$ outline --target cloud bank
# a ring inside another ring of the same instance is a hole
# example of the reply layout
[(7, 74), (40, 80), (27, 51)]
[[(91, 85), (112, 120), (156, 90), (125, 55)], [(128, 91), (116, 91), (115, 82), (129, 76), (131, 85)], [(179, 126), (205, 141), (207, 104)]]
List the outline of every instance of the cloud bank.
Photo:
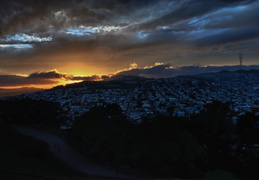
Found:
[(0, 75), (0, 87), (8, 87), (10, 88), (11, 86), (16, 87), (20, 87), (45, 85), (49, 87), (55, 86), (60, 84), (64, 84), (77, 82), (82, 81), (90, 81), (103, 80), (104, 77), (95, 75), (91, 76), (74, 76), (70, 74), (61, 73), (56, 70), (50, 70), (52, 71), (40, 72), (36, 72), (31, 74), (27, 76), (17, 75)]

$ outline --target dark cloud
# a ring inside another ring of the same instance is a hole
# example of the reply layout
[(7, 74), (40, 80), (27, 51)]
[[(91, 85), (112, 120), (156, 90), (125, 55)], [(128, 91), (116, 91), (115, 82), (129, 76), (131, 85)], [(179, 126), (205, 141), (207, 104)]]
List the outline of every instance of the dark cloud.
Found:
[(69, 81), (69, 80), (72, 81), (91, 81), (102, 80), (103, 78), (107, 78), (104, 74), (104, 76), (95, 75), (89, 76), (76, 76), (69, 74), (61, 73), (56, 70), (52, 70), (50, 71), (42, 72), (38, 72), (30, 74), (28, 77), (25, 78), (30, 79), (47, 79), (52, 80), (52, 81), (56, 79), (60, 80), (61, 79)]
[(1, 0), (0, 12), (1, 18), (0, 26), (1, 28), (0, 35), (6, 35), (10, 34), (23, 32), (30, 33), (41, 32), (41, 33), (49, 31), (49, 26), (52, 25), (55, 30), (59, 30), (63, 28), (72, 27), (76, 27), (82, 25), (95, 25), (116, 23), (117, 25), (123, 22), (114, 22), (118, 17), (128, 12), (132, 12), (137, 8), (141, 8), (150, 4), (155, 1), (141, 1), (135, 0), (131, 1), (117, 0), (109, 0), (105, 1), (97, 0), (30, 0), (23, 1), (17, 0)]
[(51, 79), (41, 78), (42, 79), (36, 78), (38, 79), (25, 77), (24, 76), (12, 75), (0, 75), (0, 87), (11, 86), (22, 86), (39, 85), (44, 85), (55, 84), (58, 82)]
[(59, 78), (71, 79), (71, 75), (63, 74), (62, 74), (55, 70), (51, 71), (45, 72), (39, 72), (33, 73), (28, 76), (28, 78), (37, 78), (52, 79), (57, 79), (55, 78), (61, 79)]
[(110, 76), (103, 75), (105, 76), (92, 75), (94, 76), (75, 76), (58, 72), (57, 70), (50, 70), (52, 71), (41, 72), (37, 72), (33, 73), (28, 76), (14, 75), (0, 75), (0, 87), (18, 86), (22, 86), (41, 85), (58, 85), (62, 80), (62, 83), (68, 82), (79, 81), (93, 81), (102, 80), (109, 77)]
[(110, 76), (106, 75), (102, 75), (101, 78), (102, 79), (104, 80), (110, 78)]
[[(49, 26), (52, 25), (55, 30), (59, 30), (63, 28), (72, 27), (76, 27), (82, 25), (96, 26), (97, 25), (119, 25), (123, 24), (130, 25), (129, 29), (133, 29), (137, 27), (144, 30), (149, 29), (154, 29), (158, 26), (162, 26), (176, 23), (193, 17), (197, 17), (218, 9), (225, 7), (230, 7), (247, 4), (255, 2), (254, 0), (238, 0), (234, 1), (214, 0), (207, 1), (205, 0), (189, 0), (175, 1), (165, 0), (161, 1), (147, 0), (133, 0), (129, 1), (125, 0), (109, 0), (105, 1), (97, 0), (37, 0), (28, 0), (24, 1), (14, 0), (2, 0), (0, 9), (1, 21), (0, 25), (1, 29), (1, 35), (7, 35), (11, 33), (17, 33), (21, 32), (32, 33), (46, 33), (50, 30)], [(132, 25), (133, 22), (136, 25)]]
[(255, 5), (252, 5), (240, 10), (239, 11), (238, 7), (235, 13), (227, 11), (220, 11), (217, 13), (213, 14), (206, 18), (213, 20), (210, 22), (212, 23), (205, 23), (204, 26), (205, 29), (216, 29), (231, 28), (254, 27), (258, 27), (259, 25), (258, 21), (257, 21), (259, 17), (258, 8), (258, 4), (253, 4)]
[(69, 80), (73, 78), (73, 76), (61, 73), (56, 70), (52, 70), (52, 71), (41, 72), (37, 72), (33, 73), (28, 76), (12, 75), (0, 75), (0, 87), (9, 86), (21, 86), (40, 85), (48, 85), (52, 84), (54, 85), (58, 83), (59, 83), (60, 80)]
[(76, 76), (70, 79), (72, 80), (79, 81), (77, 80), (88, 81), (93, 81), (102, 80), (102, 77), (101, 77), (97, 75), (94, 75), (90, 76)]
[[(101, 26), (122, 26), (126, 27), (123, 31), (127, 32), (128, 35), (143, 30), (149, 35), (146, 39), (146, 44), (150, 43), (175, 42), (182, 41), (189, 31), (195, 30), (201, 28), (229, 28), (230, 26), (224, 27), (224, 23), (234, 25), (236, 21), (241, 26), (242, 22), (251, 23), (245, 25), (257, 24), (258, 14), (255, 7), (251, 12), (243, 12), (247, 16), (240, 23), (240, 15), (235, 15), (230, 22), (223, 19), (218, 23), (214, 23), (216, 18), (211, 17), (204, 27), (190, 25), (188, 19), (201, 16), (222, 8), (244, 5), (255, 2), (251, 0), (240, 1), (240, 0), (233, 1), (215, 0), (208, 1), (202, 0), (193, 0), (171, 1), (167, 0), (161, 1), (148, 1), (132, 0), (134, 1), (120, 0), (97, 1), (89, 0), (55, 0), (57, 1), (44, 0), (32, 1), (34, 0), (23, 1), (7, 0), (2, 2), (3, 6), (0, 7), (2, 13), (1, 15), (3, 20), (0, 24), (2, 35), (8, 35), (17, 33), (36, 34), (41, 37), (53, 36), (53, 42), (64, 40), (87, 40), (93, 38), (102, 43), (103, 36), (86, 36), (82, 37), (74, 36), (64, 33), (65, 28), (77, 28), (83, 25), (88, 27)], [(131, 35), (122, 43), (124, 44), (130, 43), (129, 38), (133, 38), (135, 45), (139, 45), (139, 41)], [(125, 39), (125, 32), (118, 35), (121, 39)], [(162, 26), (168, 26), (164, 30)], [(115, 43), (118, 39), (112, 39)], [(118, 43), (118, 47), (121, 47), (121, 43)]]
[(203, 0), (191, 0), (187, 1), (184, 1), (172, 11), (158, 18), (155, 18), (149, 22), (146, 23), (141, 25), (140, 28), (145, 30), (148, 29), (153, 29), (159, 26), (164, 26), (178, 23), (178, 22), (191, 18), (195, 17), (199, 17), (210, 12), (217, 10), (221, 8), (231, 7), (241, 5), (249, 4), (255, 2), (255, 0), (249, 0), (245, 1), (241, 0), (235, 0), (231, 1), (223, 0), (209, 0), (211, 1)]
[(228, 43), (232, 42), (231, 43), (243, 41), (251, 39), (259, 39), (259, 28), (240, 28), (236, 29), (230, 29), (220, 33), (216, 35), (210, 35), (206, 37), (198, 39), (197, 43), (201, 45), (216, 44), (220, 44), (224, 43), (224, 44)]

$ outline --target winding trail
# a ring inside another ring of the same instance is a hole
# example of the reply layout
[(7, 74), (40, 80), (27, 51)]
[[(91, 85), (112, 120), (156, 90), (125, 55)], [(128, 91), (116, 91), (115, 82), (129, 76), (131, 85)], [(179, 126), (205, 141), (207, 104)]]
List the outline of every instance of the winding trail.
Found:
[(84, 173), (88, 175), (99, 176), (108, 177), (106, 178), (131, 179), (141, 179), (139, 178), (135, 177), (110, 170), (103, 167), (97, 166), (97, 165), (90, 162), (84, 156), (77, 152), (71, 147), (61, 138), (59, 137), (55, 134), (47, 131), (31, 128), (30, 127), (14, 126), (15, 129), (19, 132), (24, 135), (31, 136), (38, 140), (44, 141), (45, 142), (49, 145), (49, 149), (51, 153), (61, 161), (77, 171)]

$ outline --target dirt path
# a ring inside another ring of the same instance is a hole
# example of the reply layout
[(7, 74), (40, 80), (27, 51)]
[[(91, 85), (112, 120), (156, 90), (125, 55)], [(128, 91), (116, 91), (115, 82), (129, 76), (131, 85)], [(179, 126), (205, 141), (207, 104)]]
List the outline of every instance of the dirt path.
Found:
[(25, 127), (15, 126), (14, 128), (19, 132), (24, 135), (31, 136), (38, 140), (44, 141), (44, 142), (48, 143), (50, 152), (56, 157), (63, 162), (72, 168), (79, 171), (89, 175), (94, 175), (107, 177), (111, 177), (125, 179), (139, 179), (139, 178), (128, 176), (130, 175), (121, 174), (117, 172), (101, 167), (98, 166), (86, 160), (84, 156), (83, 156), (77, 152), (71, 147), (62, 139), (56, 135), (46, 131)]

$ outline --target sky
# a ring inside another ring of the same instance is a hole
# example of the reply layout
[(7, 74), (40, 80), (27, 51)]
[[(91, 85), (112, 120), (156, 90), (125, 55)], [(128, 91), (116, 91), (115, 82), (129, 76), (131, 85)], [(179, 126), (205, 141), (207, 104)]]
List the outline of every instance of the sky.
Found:
[[(0, 0), (0, 88), (11, 88), (27, 86), (43, 87), (47, 88), (59, 84), (71, 83), (86, 80), (101, 80), (117, 74), (135, 74), (150, 77), (170, 77), (179, 74), (190, 74), (190, 72), (198, 72), (202, 69), (218, 69), (210, 67), (232, 67), (239, 64), (239, 53), (244, 54), (243, 64), (247, 66), (259, 65), (259, 0), (120, 0)], [(156, 74), (145, 73), (156, 71)]]

